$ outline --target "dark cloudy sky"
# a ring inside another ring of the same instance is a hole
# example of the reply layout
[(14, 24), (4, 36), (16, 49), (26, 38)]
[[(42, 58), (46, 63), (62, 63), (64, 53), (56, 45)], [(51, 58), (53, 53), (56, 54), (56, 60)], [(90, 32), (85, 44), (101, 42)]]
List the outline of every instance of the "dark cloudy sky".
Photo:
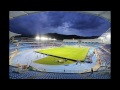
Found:
[(75, 12), (71, 12), (53, 11), (47, 11), (49, 12), (36, 13), (23, 16), (18, 17), (10, 20), (9, 23), (9, 28), (12, 32), (21, 34), (26, 35), (35, 35), (39, 34), (54, 33), (69, 35), (87, 36), (99, 36), (106, 31), (110, 27), (110, 23), (106, 20), (100, 17), (89, 14), (79, 13)]

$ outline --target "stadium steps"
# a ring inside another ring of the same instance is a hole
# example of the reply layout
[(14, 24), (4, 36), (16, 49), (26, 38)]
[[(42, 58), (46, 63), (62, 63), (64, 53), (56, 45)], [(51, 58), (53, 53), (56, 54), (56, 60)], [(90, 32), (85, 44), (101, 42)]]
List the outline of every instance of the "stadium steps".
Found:
[(100, 48), (102, 49), (108, 53), (111, 54), (110, 51), (107, 50), (102, 47)]
[(33, 79), (37, 77), (42, 76), (47, 73), (41, 73), (35, 76), (31, 76), (25, 79)]
[(94, 79), (96, 78), (92, 78), (90, 75), (93, 73), (85, 73), (87, 74), (82, 75), (84, 74), (78, 74), (84, 77), (86, 79)]

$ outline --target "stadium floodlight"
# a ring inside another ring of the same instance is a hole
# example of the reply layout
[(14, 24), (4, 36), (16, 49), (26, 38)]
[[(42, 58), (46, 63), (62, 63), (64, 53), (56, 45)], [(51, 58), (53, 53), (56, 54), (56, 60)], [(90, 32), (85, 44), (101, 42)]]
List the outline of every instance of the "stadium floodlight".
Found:
[(44, 40), (48, 40), (48, 38), (46, 37), (42, 37), (39, 39)]
[(52, 40), (57, 40), (55, 38)]
[(39, 47), (39, 43), (40, 37), (38, 36), (36, 36), (35, 39), (38, 40), (38, 45)]
[(111, 37), (109, 33), (107, 36), (107, 38), (110, 38)]
[(105, 39), (103, 38), (105, 37), (100, 37), (101, 40)]
[(40, 40), (40, 37), (38, 36), (35, 37), (36, 40)]

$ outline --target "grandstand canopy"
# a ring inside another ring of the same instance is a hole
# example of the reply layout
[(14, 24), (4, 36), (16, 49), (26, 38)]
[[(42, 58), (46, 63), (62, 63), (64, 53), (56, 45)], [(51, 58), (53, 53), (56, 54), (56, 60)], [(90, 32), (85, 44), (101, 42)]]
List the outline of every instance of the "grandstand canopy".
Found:
[(14, 33), (10, 31), (9, 32), (9, 39), (14, 36), (18, 36), (22, 34), (20, 34)]
[(17, 33), (24, 34), (36, 35), (38, 33), (43, 33), (41, 34), (50, 33), (56, 33), (68, 35), (88, 36), (99, 36), (103, 34), (103, 33), (110, 28), (111, 16), (111, 15), (110, 11), (11, 11), (9, 12), (10, 26), (10, 31)]
[(101, 35), (98, 39), (101, 39), (103, 43), (110, 44), (111, 44), (111, 28), (109, 28), (106, 32)]
[[(18, 16), (27, 15), (35, 13), (43, 12), (45, 11), (10, 11), (9, 16), (10, 20), (11, 19), (18, 17)], [(103, 17), (111, 21), (111, 15), (110, 11), (75, 11), (78, 12), (83, 12), (92, 14)]]

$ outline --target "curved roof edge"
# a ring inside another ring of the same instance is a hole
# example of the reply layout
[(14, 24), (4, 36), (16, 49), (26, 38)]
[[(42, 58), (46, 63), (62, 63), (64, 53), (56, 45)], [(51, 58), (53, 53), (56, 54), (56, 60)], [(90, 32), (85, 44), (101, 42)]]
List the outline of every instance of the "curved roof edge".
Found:
[[(79, 12), (91, 14), (96, 15), (102, 17), (103, 17), (111, 22), (111, 11), (76, 11), (74, 12)], [(9, 19), (12, 19), (23, 15), (27, 15), (35, 13), (46, 12), (44, 11), (9, 11)]]
[(10, 31), (9, 32), (9, 39), (14, 36), (18, 36), (22, 34), (20, 34), (14, 33)]

